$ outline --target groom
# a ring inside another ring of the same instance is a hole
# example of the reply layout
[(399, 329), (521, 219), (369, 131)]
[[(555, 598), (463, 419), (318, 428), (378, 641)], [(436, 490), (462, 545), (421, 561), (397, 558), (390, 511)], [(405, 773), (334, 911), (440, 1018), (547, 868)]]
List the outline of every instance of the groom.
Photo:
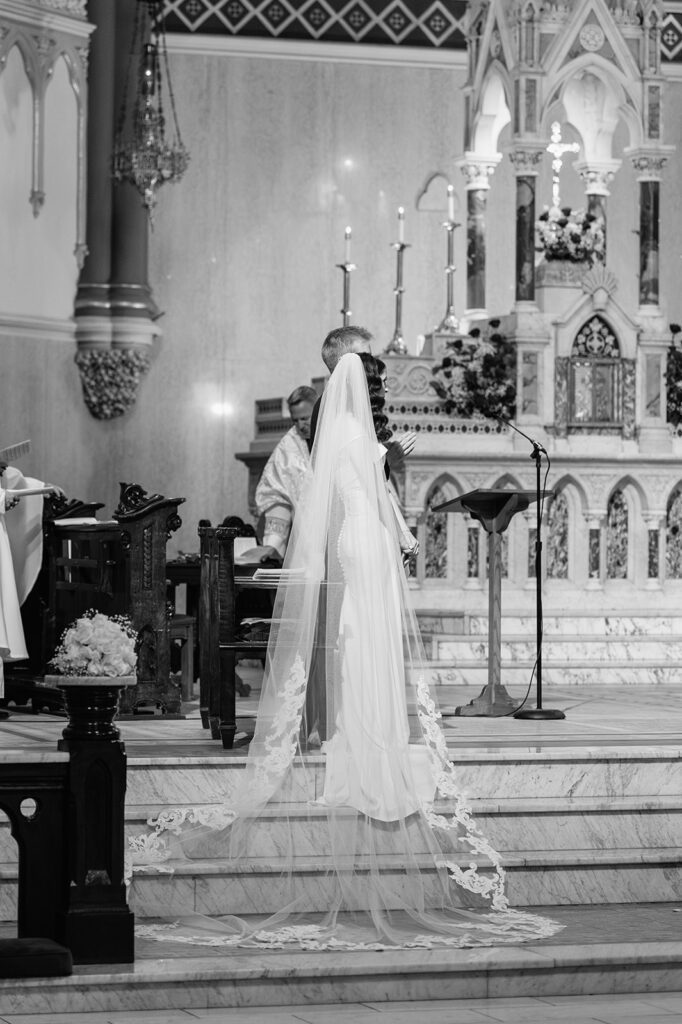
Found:
[[(331, 374), (344, 354), (351, 352), (372, 354), (371, 348), (374, 338), (368, 329), (355, 325), (347, 325), (330, 331), (323, 343), (321, 353), (322, 359)], [(411, 431), (403, 433), (401, 438), (386, 444), (386, 477), (390, 478), (391, 467), (398, 467), (413, 450), (417, 435)], [(321, 395), (314, 405), (310, 423), (310, 447), (312, 448), (315, 436), (321, 401)]]
[[(371, 354), (371, 344), (374, 340), (370, 331), (360, 326), (347, 325), (330, 331), (323, 342), (321, 353), (322, 359), (331, 375), (342, 356), (347, 353), (366, 353)], [(321, 400), (321, 395), (317, 400), (313, 409), (310, 424), (310, 444), (311, 448), (314, 441)]]

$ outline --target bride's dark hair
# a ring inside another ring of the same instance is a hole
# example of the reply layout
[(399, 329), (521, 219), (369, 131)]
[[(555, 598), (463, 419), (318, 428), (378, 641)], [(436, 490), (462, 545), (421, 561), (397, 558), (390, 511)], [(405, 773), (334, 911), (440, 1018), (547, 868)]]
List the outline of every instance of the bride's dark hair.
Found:
[(384, 362), (368, 353), (358, 353), (362, 362), (366, 376), (375, 431), (378, 441), (384, 443), (392, 438), (392, 432), (388, 427), (388, 419), (383, 410), (385, 403), (383, 383), (386, 372), (386, 366)]

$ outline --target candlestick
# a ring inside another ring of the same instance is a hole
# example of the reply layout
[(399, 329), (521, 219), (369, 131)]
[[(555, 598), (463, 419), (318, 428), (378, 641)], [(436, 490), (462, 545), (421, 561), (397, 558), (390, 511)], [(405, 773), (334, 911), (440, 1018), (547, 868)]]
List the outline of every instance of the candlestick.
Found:
[(342, 326), (348, 326), (352, 312), (350, 306), (350, 274), (356, 269), (356, 265), (347, 261), (341, 264), (336, 264), (343, 274), (343, 305), (340, 311), (342, 314)]
[[(447, 232), (447, 264), (445, 269), (447, 290), (447, 306), (445, 315), (436, 331), (455, 333), (459, 332), (459, 323), (455, 315), (454, 302), (454, 273), (456, 269), (454, 261), (454, 229), (460, 225), (455, 223), (449, 211), (449, 218), (443, 225)], [(448, 186), (449, 194), (451, 186)]]
[(452, 222), (454, 219), (454, 188), (450, 183), (447, 188), (448, 200), (448, 220)]
[[(404, 292), (403, 281), (403, 262), (404, 252), (409, 246), (400, 238), (397, 242), (391, 243), (397, 254), (396, 284), (394, 291), (396, 298), (396, 322), (393, 336), (384, 353), (403, 355), (407, 354), (407, 347), (404, 341), (401, 324), (402, 314), (402, 297)], [(400, 214), (405, 212), (400, 207), (399, 214), (399, 223), (401, 225)]]
[(398, 208), (398, 240), (400, 243), (404, 242), (404, 209), (402, 206)]
[(351, 241), (352, 232), (350, 226), (347, 226), (345, 230), (345, 263), (350, 263)]

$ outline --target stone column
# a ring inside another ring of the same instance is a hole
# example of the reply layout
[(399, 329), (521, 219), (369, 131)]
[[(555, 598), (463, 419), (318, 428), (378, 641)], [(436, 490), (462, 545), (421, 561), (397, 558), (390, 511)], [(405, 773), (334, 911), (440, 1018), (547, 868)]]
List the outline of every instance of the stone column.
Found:
[(147, 279), (148, 237), (148, 216), (137, 193), (131, 184), (115, 184), (112, 177), (112, 155), (115, 130), (123, 97), (136, 11), (136, 0), (88, 0), (88, 16), (98, 29), (92, 35), (89, 81), (87, 225), (87, 254), (80, 276), (74, 310), (78, 350), (76, 361), (80, 372), (86, 404), (95, 418), (108, 419), (124, 414), (134, 403), (141, 378), (149, 367), (152, 341), (160, 333), (153, 320), (158, 314)]
[(538, 167), (544, 151), (536, 149), (516, 150), (509, 155), (514, 166), (516, 175), (516, 275), (515, 298), (517, 302), (535, 302), (535, 196)]
[(620, 160), (578, 162), (574, 166), (585, 184), (586, 204), (586, 212), (603, 220), (604, 240), (604, 250), (602, 262), (606, 263), (607, 215), (607, 199), (610, 194), (609, 186), (621, 164)]
[(605, 572), (605, 546), (603, 542), (603, 513), (592, 510), (588, 510), (583, 514), (588, 525), (588, 548), (587, 552), (588, 560), (587, 568), (588, 572), (587, 589), (602, 589)]
[(555, 433), (558, 438), (567, 438), (568, 430), (569, 402), (569, 380), (570, 358), (556, 356), (555, 361), (554, 400), (554, 417)]
[(639, 220), (639, 306), (646, 311), (646, 307), (658, 309), (659, 299), (660, 180), (667, 157), (659, 154), (648, 154), (640, 152), (632, 158), (639, 185), (640, 215)]
[(646, 589), (659, 589), (664, 578), (665, 552), (666, 513), (653, 510), (643, 515), (644, 522), (647, 532), (646, 581)]
[(497, 153), (489, 158), (480, 157), (474, 153), (468, 153), (457, 163), (466, 178), (467, 202), (467, 314), (477, 313), (484, 316), (486, 312), (485, 278), (486, 268), (486, 229), (485, 219), (487, 203), (487, 193), (490, 187), (489, 180), (501, 158)]

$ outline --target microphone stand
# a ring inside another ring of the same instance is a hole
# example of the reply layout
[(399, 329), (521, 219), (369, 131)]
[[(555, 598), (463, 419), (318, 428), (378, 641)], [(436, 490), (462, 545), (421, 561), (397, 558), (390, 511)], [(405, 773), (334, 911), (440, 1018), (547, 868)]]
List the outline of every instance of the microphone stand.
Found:
[(542, 701), (542, 641), (543, 625), (541, 559), (542, 544), (541, 537), (541, 503), (542, 499), (541, 478), (541, 465), (542, 453), (547, 454), (543, 446), (520, 430), (516, 425), (500, 416), (495, 416), (499, 421), (511, 427), (531, 444), (533, 449), (530, 458), (536, 463), (536, 527), (535, 550), (536, 602), (536, 708), (521, 708), (512, 715), (515, 719), (535, 720), (556, 720), (565, 719), (565, 713), (558, 709), (543, 708)]

